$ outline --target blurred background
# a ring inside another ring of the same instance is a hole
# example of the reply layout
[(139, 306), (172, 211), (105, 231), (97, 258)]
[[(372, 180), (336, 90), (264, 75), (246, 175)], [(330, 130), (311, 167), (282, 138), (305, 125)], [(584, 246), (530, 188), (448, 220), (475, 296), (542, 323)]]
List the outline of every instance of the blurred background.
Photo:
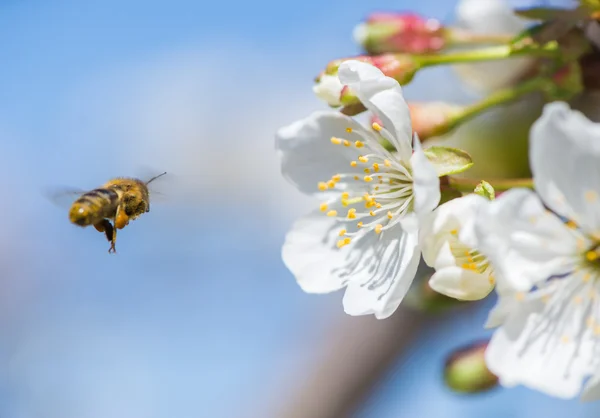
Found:
[[(344, 316), (340, 293), (324, 296), (304, 295), (280, 260), (280, 246), (291, 222), (314, 205), (281, 179), (272, 136), (278, 128), (325, 106), (311, 93), (313, 79), (330, 59), (360, 53), (352, 38), (353, 27), (372, 11), (410, 10), (450, 22), (456, 18), (454, 0), (286, 2), (270, 0), (216, 2), (127, 0), (81, 1), (0, 0), (0, 183), (3, 226), (0, 238), (0, 418), (49, 418), (348, 417), (460, 417), (597, 416), (597, 405), (553, 399), (522, 388), (459, 396), (445, 387), (442, 374), (445, 359), (452, 350), (490, 335), (482, 328), (491, 300), (441, 319), (404, 308), (387, 321)], [(152, 203), (152, 211), (119, 232), (116, 256), (107, 254), (108, 242), (93, 229), (79, 229), (68, 222), (66, 209), (57, 208), (43, 196), (48, 187), (94, 188), (115, 176), (149, 176), (164, 171), (170, 174), (154, 185), (165, 197)], [(408, 99), (467, 102), (478, 94), (462, 84), (449, 68), (424, 72), (405, 90)]]

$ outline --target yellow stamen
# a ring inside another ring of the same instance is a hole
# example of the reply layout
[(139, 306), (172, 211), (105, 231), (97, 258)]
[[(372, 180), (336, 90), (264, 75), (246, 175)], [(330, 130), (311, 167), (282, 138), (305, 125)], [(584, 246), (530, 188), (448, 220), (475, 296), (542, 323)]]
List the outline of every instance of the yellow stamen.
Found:
[(387, 167), (390, 167), (391, 166), (391, 162), (389, 160), (385, 159), (384, 161), (384, 165)]
[(327, 216), (329, 217), (333, 217), (337, 216), (337, 211), (335, 210), (329, 210), (331, 211), (327, 212)]
[(347, 230), (346, 229), (342, 229), (339, 233), (339, 236), (342, 237), (346, 234)]
[(351, 208), (350, 210), (349, 208), (347, 215), (348, 219), (355, 219), (356, 217), (356, 210), (355, 208)]
[(331, 142), (336, 145), (340, 145), (342, 142), (342, 140), (336, 137), (331, 137)]
[(457, 235), (458, 234), (458, 230), (456, 229), (454, 229), (449, 232), (453, 235)]
[(356, 180), (359, 180), (360, 179), (359, 176), (354, 176), (355, 181)]
[(587, 260), (593, 262), (591, 261), (596, 261), (598, 258), (598, 253), (594, 251), (588, 251), (586, 254), (586, 258)]
[(370, 173), (370, 169), (369, 168), (365, 168), (364, 171), (367, 175), (368, 174)]
[(577, 228), (577, 224), (573, 221), (569, 220), (566, 224), (567, 227), (571, 229), (575, 229)]
[(388, 219), (392, 219), (393, 217), (393, 215), (391, 211), (388, 211), (387, 214)]
[(330, 188), (334, 188), (335, 186), (335, 181), (331, 180), (327, 182), (327, 186)]
[(373, 168), (375, 172), (379, 172), (380, 169), (379, 164), (375, 163), (373, 164)]
[(357, 227), (361, 228), (363, 226), (363, 222), (361, 221), (357, 223)]
[(383, 225), (379, 224), (377, 224), (374, 229), (376, 234), (380, 234), (382, 231)]
[(349, 141), (347, 140), (343, 140), (343, 145), (347, 147), (349, 147), (351, 145)]
[(350, 164), (352, 167), (356, 167), (357, 166), (357, 162), (355, 161), (351, 161)]
[(370, 216), (375, 216), (375, 212), (373, 211), (371, 211), (369, 212)]
[(347, 127), (346, 130), (346, 132), (351, 133), (353, 132), (353, 129), (351, 127)]
[(349, 193), (347, 192), (343, 192), (341, 196), (343, 200), (344, 199), (349, 199)]
[(370, 176), (364, 176), (364, 178), (363, 178), (365, 182), (369, 182), (373, 181), (373, 178)]
[(360, 148), (364, 147), (364, 143), (360, 141), (356, 140), (358, 141), (355, 141), (355, 144), (356, 148)]
[(375, 131), (380, 132), (382, 129), (381, 125), (379, 125), (379, 124), (375, 122), (376, 123), (372, 123), (372, 127)]
[(337, 182), (341, 181), (341, 175), (337, 174), (333, 176), (331, 180), (335, 182)]
[(319, 182), (318, 184), (318, 188), (320, 191), (324, 191), (328, 189), (328, 187), (327, 183), (323, 182)]
[(368, 158), (364, 156), (360, 156), (359, 155), (358, 160), (363, 163), (367, 163), (368, 162)]
[(320, 206), (320, 210), (323, 212), (327, 211), (328, 207), (328, 204), (326, 203), (322, 203)]

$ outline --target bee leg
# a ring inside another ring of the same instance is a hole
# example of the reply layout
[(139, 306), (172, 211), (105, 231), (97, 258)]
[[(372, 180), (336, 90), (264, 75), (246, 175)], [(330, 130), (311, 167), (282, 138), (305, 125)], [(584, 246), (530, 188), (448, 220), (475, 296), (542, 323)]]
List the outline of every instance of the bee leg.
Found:
[(110, 222), (110, 221), (105, 219), (99, 223), (94, 225), (95, 229), (100, 232), (104, 232), (107, 239), (111, 244), (108, 253), (116, 253), (115, 245), (116, 237), (116, 230)]
[(112, 241), (113, 236), (114, 232), (114, 228), (110, 221), (106, 219), (105, 219), (99, 223), (94, 225), (95, 229), (100, 232), (104, 232), (106, 237), (109, 242)]

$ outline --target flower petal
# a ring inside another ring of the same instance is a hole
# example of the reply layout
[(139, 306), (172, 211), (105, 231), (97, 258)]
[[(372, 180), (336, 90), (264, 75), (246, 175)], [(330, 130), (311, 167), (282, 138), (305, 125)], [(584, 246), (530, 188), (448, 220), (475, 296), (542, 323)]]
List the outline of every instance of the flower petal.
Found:
[(366, 237), (372, 237), (372, 243), (363, 256), (365, 261), (361, 277), (354, 278), (348, 284), (343, 301), (345, 312), (350, 315), (365, 315), (374, 314), (377, 319), (384, 319), (393, 314), (406, 294), (415, 276), (420, 258), (420, 252), (417, 245), (417, 233), (405, 233), (399, 226), (379, 236), (372, 234)]
[(340, 267), (347, 263), (347, 253), (339, 250), (336, 244), (340, 238), (338, 234), (340, 230), (346, 227), (346, 223), (340, 221), (335, 218), (328, 217), (321, 212), (315, 211), (296, 221), (286, 236), (282, 251), (283, 260), (288, 269), (292, 272), (301, 288), (307, 293), (328, 293), (344, 287), (347, 278), (340, 274)]
[(578, 111), (572, 111), (566, 103), (556, 102), (545, 106), (543, 114), (533, 126), (531, 133), (531, 147), (530, 158), (536, 189), (544, 202), (549, 208), (575, 222), (590, 233), (600, 233), (600, 163), (600, 124), (592, 122)]
[(313, 91), (317, 97), (323, 100), (331, 106), (341, 106), (340, 96), (344, 86), (340, 81), (337, 75), (324, 74), (320, 76), (318, 83), (313, 86)]
[(594, 340), (589, 333), (581, 332), (585, 322), (583, 309), (575, 309), (571, 306), (565, 308), (559, 318), (551, 317), (545, 312), (546, 304), (543, 298), (549, 294), (540, 292), (516, 304), (504, 323), (493, 335), (486, 352), (486, 362), (490, 370), (500, 378), (500, 382), (505, 386), (524, 385), (547, 394), (565, 399), (575, 397), (581, 390), (583, 379), (590, 373), (594, 352)]
[(475, 227), (479, 250), (489, 258), (498, 273), (498, 281), (502, 280), (516, 291), (527, 291), (535, 284), (546, 280), (552, 276), (564, 274), (573, 270), (579, 239), (575, 231), (569, 229), (553, 214), (545, 210), (540, 200), (534, 192), (526, 189), (512, 189), (484, 207), (477, 216)]
[(473, 301), (485, 298), (494, 288), (494, 284), (489, 280), (489, 276), (455, 266), (439, 269), (431, 278), (429, 282), (430, 287), (437, 292), (456, 299)]
[(414, 211), (421, 216), (429, 213), (435, 209), (439, 202), (441, 197), (440, 186), (440, 182), (435, 168), (427, 158), (422, 149), (418, 136), (415, 133), (414, 142), (414, 152), (410, 159), (413, 172)]
[[(443, 204), (422, 219), (419, 234), (419, 240), (423, 253), (423, 258), (428, 265), (437, 269), (446, 266), (455, 265), (454, 258), (451, 253), (449, 247), (447, 250), (450, 255), (449, 263), (443, 265), (435, 264), (439, 254), (443, 249), (445, 243), (447, 243), (453, 233), (458, 233), (461, 242), (471, 248), (476, 249), (476, 239), (473, 239), (475, 215), (480, 207), (488, 202), (486, 199), (478, 195), (472, 194), (460, 198), (454, 199)], [(465, 237), (469, 239), (467, 243)]]
[(348, 85), (352, 91), (356, 95), (366, 108), (373, 112), (382, 122), (383, 126), (391, 133), (391, 138), (387, 138), (393, 143), (400, 156), (401, 160), (406, 161), (410, 158), (412, 150), (411, 144), (412, 128), (409, 110), (402, 93), (402, 89), (397, 81), (384, 75), (379, 69), (369, 64), (350, 59), (341, 64), (338, 70), (338, 75), (342, 84)]
[[(362, 153), (352, 145), (356, 140), (365, 141), (365, 136), (371, 136), (356, 120), (336, 112), (315, 112), (307, 118), (293, 123), (279, 130), (276, 135), (276, 148), (281, 156), (281, 167), (283, 176), (296, 186), (302, 192), (308, 194), (320, 193), (318, 182), (328, 181), (333, 175), (350, 171), (350, 161), (355, 160)], [(359, 182), (348, 182), (342, 181), (337, 184), (336, 191), (342, 191), (350, 187), (361, 187)], [(350, 146), (336, 145), (331, 142), (332, 137), (347, 139)]]

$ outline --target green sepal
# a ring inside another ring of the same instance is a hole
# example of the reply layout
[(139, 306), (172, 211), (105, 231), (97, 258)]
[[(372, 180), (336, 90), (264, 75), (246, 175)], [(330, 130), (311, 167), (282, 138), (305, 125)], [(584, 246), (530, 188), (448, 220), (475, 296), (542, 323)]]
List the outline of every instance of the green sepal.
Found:
[(493, 187), (487, 182), (482, 180), (474, 189), (474, 193), (483, 197), (491, 201), (495, 199), (495, 191)]
[(461, 173), (467, 170), (473, 166), (473, 162), (471, 156), (465, 151), (454, 148), (439, 146), (433, 146), (423, 150), (428, 159), (435, 167), (439, 177)]

